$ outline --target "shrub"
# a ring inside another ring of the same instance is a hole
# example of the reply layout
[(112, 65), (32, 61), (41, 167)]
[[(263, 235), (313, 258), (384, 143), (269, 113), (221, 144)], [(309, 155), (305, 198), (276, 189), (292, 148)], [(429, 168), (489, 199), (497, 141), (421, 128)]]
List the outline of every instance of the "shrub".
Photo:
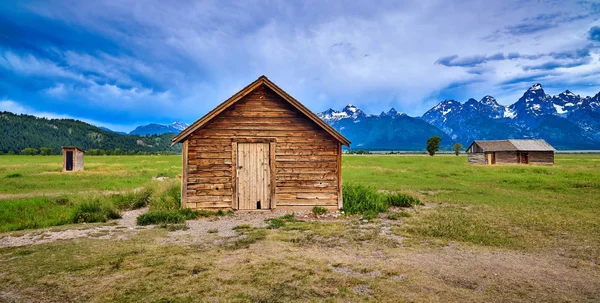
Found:
[(157, 185), (157, 189), (153, 193), (150, 198), (151, 202), (149, 206), (150, 208), (150, 212), (159, 211), (170, 211), (177, 210), (181, 209), (180, 185), (176, 182), (168, 183), (165, 182)]
[(152, 194), (152, 189), (145, 189), (138, 192), (132, 193), (120, 194), (112, 196), (112, 200), (114, 201), (115, 206), (119, 209), (123, 210), (128, 209), (138, 209), (147, 206), (150, 202)]
[(186, 209), (182, 209), (178, 211), (184, 216), (185, 220), (190, 220), (197, 219), (199, 216), (199, 211), (187, 208)]
[(172, 211), (155, 211), (146, 213), (141, 215), (137, 217), (136, 221), (138, 225), (165, 224), (179, 224), (185, 222), (185, 218), (183, 214), (179, 211), (170, 210)]
[(24, 176), (20, 173), (12, 173), (7, 175), (6, 174), (6, 178), (19, 178)]
[(218, 229), (217, 228), (214, 228), (207, 230), (207, 233), (218, 233)]
[(312, 209), (313, 214), (316, 216), (323, 215), (327, 213), (329, 211), (326, 208), (317, 206), (314, 206)]
[(71, 222), (76, 223), (82, 223), (105, 222), (111, 219), (117, 219), (121, 217), (118, 211), (113, 207), (107, 204), (103, 204), (99, 199), (94, 199), (90, 201), (84, 201), (74, 205)]
[(388, 204), (392, 206), (401, 207), (410, 207), (421, 204), (419, 199), (406, 194), (400, 193), (389, 193), (391, 194), (387, 194), (387, 196)]
[(420, 204), (419, 199), (403, 193), (383, 193), (378, 191), (375, 187), (371, 186), (349, 183), (351, 184), (344, 184), (343, 190), (344, 204), (343, 210), (349, 214), (364, 214), (363, 219), (370, 220), (367, 218), (374, 219), (378, 213), (386, 212), (390, 206), (403, 207), (411, 207)]
[(293, 212), (291, 213), (289, 213), (282, 216), (280, 218), (286, 221), (291, 222), (296, 221), (295, 217), (295, 213)]
[(344, 202), (343, 211), (349, 214), (363, 214), (370, 211), (373, 211), (377, 213), (387, 211), (388, 207), (387, 201), (383, 199), (383, 195), (377, 191), (376, 187), (359, 184), (344, 184), (343, 189), (343, 196)]
[(285, 221), (283, 219), (279, 218), (271, 218), (264, 221), (270, 224), (267, 227), (267, 229), (277, 229), (282, 227), (285, 225)]
[(25, 148), (20, 152), (22, 156), (23, 155), (30, 155), (32, 156), (38, 154), (38, 150), (34, 148)]

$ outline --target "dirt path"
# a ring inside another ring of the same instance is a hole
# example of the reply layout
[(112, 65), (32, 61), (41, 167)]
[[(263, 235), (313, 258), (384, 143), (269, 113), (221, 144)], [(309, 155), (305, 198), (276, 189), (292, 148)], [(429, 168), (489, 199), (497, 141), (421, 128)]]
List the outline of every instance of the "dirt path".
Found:
[(136, 226), (136, 218), (141, 214), (146, 212), (148, 208), (139, 209), (122, 212), (122, 218), (114, 221), (115, 225), (110, 225), (96, 226), (88, 228), (84, 225), (73, 225), (73, 228), (61, 230), (55, 230), (63, 227), (57, 227), (28, 231), (23, 234), (19, 231), (17, 237), (9, 233), (8, 235), (0, 235), (0, 248), (5, 247), (9, 247), (35, 245), (68, 239), (81, 238), (91, 238), (106, 239), (110, 238), (123, 239), (127, 239), (136, 232), (145, 229), (150, 228), (153, 226), (142, 227)]
[[(112, 221), (113, 225), (106, 225), (90, 227), (82, 224), (78, 225), (48, 228), (28, 231), (21, 231), (4, 235), (0, 234), (0, 248), (43, 244), (60, 240), (80, 238), (115, 239), (128, 239), (138, 231), (155, 227), (155, 225), (141, 226), (136, 226), (136, 218), (141, 214), (147, 212), (147, 208), (126, 211), (121, 214), (123, 218)], [(185, 222), (188, 229), (169, 232), (169, 237), (163, 240), (168, 243), (188, 243), (196, 241), (210, 233), (223, 237), (231, 237), (236, 235), (234, 227), (247, 224), (253, 227), (267, 227), (266, 219), (278, 217), (287, 212), (274, 211), (272, 212), (238, 212), (231, 216), (202, 218)], [(311, 220), (308, 212), (296, 212), (297, 217), (304, 220)], [(339, 214), (333, 213), (326, 216), (323, 220), (334, 220)]]

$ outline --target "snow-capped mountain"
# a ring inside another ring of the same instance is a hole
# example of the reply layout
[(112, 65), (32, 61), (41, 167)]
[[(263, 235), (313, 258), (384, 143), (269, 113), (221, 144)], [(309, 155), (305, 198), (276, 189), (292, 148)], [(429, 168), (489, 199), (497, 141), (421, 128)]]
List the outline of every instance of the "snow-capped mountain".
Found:
[(420, 150), (424, 149), (424, 143), (431, 136), (437, 135), (443, 138), (443, 144), (447, 146), (452, 140), (442, 131), (426, 122), (397, 111), (393, 108), (378, 115), (366, 114), (361, 110), (355, 106), (350, 104), (339, 111), (331, 109), (316, 114), (322, 119), (349, 139), (352, 143), (352, 149), (387, 150)]
[(470, 99), (463, 103), (455, 100), (444, 100), (429, 110), (421, 117), (414, 118), (393, 109), (378, 115), (367, 114), (354, 105), (349, 104), (340, 111), (329, 109), (316, 115), (339, 131), (351, 141), (353, 149), (388, 150), (423, 150), (427, 139), (435, 134), (443, 138), (442, 145), (448, 148), (455, 143), (460, 143), (466, 146), (476, 139), (543, 138), (558, 149), (600, 149), (600, 93), (592, 97), (581, 97), (567, 90), (553, 97), (545, 93), (541, 84), (535, 84), (525, 92), (514, 104), (507, 106), (500, 105), (494, 97), (488, 95), (479, 100)]
[(476, 139), (535, 138), (543, 138), (558, 148), (582, 149), (587, 148), (600, 148), (600, 93), (596, 96), (583, 98), (567, 90), (557, 95), (552, 96), (545, 93), (541, 84), (535, 84), (530, 88), (513, 104), (509, 106), (500, 106), (492, 96), (486, 96), (479, 101), (470, 99), (463, 104), (457, 101), (451, 100), (442, 101), (424, 114), (421, 118), (442, 130), (452, 138), (464, 144)]
[(152, 123), (147, 125), (139, 126), (129, 133), (131, 135), (140, 135), (142, 136), (156, 134), (172, 133), (177, 134), (189, 126), (188, 124), (181, 122), (177, 121), (167, 125), (158, 124)]

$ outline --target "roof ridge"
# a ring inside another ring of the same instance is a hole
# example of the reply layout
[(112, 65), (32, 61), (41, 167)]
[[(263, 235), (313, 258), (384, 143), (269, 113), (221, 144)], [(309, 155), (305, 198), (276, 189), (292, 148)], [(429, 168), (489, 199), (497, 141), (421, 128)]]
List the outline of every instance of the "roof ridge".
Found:
[(260, 75), (256, 80), (249, 84), (213, 109), (182, 131), (171, 140), (173, 145), (184, 140), (195, 131), (205, 125), (214, 118), (260, 86), (260, 85), (264, 85), (275, 92), (278, 95), (293, 106), (299, 111), (344, 145), (349, 146), (351, 142), (315, 114), (294, 98), (267, 78), (265, 75)]

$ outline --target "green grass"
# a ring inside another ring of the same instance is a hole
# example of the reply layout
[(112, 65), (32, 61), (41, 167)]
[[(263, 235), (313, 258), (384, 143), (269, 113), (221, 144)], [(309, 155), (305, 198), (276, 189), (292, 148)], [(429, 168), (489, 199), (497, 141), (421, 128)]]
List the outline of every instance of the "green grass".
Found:
[[(416, 196), (429, 205), (405, 220), (406, 225), (397, 232), (412, 237), (427, 237), (461, 241), (474, 244), (533, 250), (543, 247), (558, 247), (569, 250), (568, 254), (594, 260), (600, 260), (600, 251), (594, 245), (585, 246), (580, 243), (600, 243), (600, 190), (600, 155), (559, 155), (554, 167), (528, 166), (468, 166), (466, 156), (436, 156), (432, 157), (414, 156), (388, 156), (380, 155), (343, 157), (343, 177), (345, 181), (385, 190), (406, 193)], [(344, 190), (344, 209), (348, 197)]]
[[(181, 173), (181, 156), (85, 156), (85, 170), (81, 172), (62, 173), (62, 156), (38, 156), (2, 155), (0, 159), (0, 171), (5, 178), (0, 177), (0, 198), (5, 194), (36, 194), (40, 195), (59, 194), (72, 194), (93, 191), (117, 191), (132, 190), (145, 184), (155, 176), (165, 176), (169, 178), (174, 178)], [(19, 175), (22, 177), (7, 177), (10, 175)]]
[[(0, 248), (0, 286), (0, 297), (20, 301), (36, 301), (42, 293), (46, 301), (137, 302), (197, 301), (252, 302), (364, 302), (430, 301), (457, 302), (524, 301), (596, 301), (600, 295), (598, 278), (600, 259), (600, 155), (557, 155), (555, 167), (517, 166), (469, 166), (465, 156), (364, 156), (343, 156), (343, 178), (345, 182), (372, 188), (366, 193), (354, 193), (358, 198), (390, 192), (419, 198), (421, 203), (408, 211), (395, 210), (381, 217), (397, 218), (364, 224), (353, 218), (332, 221), (298, 222), (292, 214), (276, 218), (273, 230), (245, 225), (235, 226), (236, 236), (220, 238), (217, 234), (165, 243), (165, 239), (181, 239), (169, 234), (167, 230), (187, 229), (186, 223), (164, 224), (165, 229), (141, 229), (118, 241), (112, 231), (109, 239), (81, 238), (29, 246)], [(129, 195), (133, 189), (153, 184), (147, 204), (153, 213), (178, 210), (177, 186), (169, 182), (150, 181), (165, 166), (167, 175), (174, 176), (180, 171), (180, 157), (86, 157), (86, 164), (105, 162), (106, 170), (89, 169), (81, 173), (63, 174), (44, 164), (48, 157), (12, 156), (0, 159), (0, 187), (5, 194), (32, 194), (37, 196), (0, 198), (0, 231), (33, 228), (71, 223), (77, 205), (99, 199), (98, 204), (79, 208), (94, 213), (101, 212), (105, 203), (117, 208), (143, 204), (144, 194)], [(403, 196), (382, 202), (382, 206), (414, 204)], [(177, 212), (182, 216), (217, 216), (215, 212)], [(117, 199), (115, 194), (101, 194), (107, 188), (126, 191)], [(111, 186), (110, 173), (115, 173), (117, 186)], [(362, 206), (356, 209), (372, 210), (373, 203)], [(29, 185), (29, 190), (19, 187), (17, 180)], [(11, 173), (21, 173), (22, 177), (4, 178)], [(344, 201), (347, 208), (351, 194), (345, 194)], [(372, 292), (356, 293), (356, 287)], [(54, 196), (39, 197), (46, 191)], [(153, 163), (155, 159), (168, 163)], [(83, 186), (78, 188), (77, 177)]]
[[(374, 218), (378, 212), (385, 212), (390, 205), (406, 206), (417, 203), (409, 197), (416, 197), (428, 207), (415, 209), (411, 217), (404, 218), (402, 227), (395, 230), (399, 235), (460, 241), (473, 244), (514, 248), (553, 247), (569, 248), (570, 253), (582, 256), (588, 254), (600, 258), (595, 246), (580, 243), (600, 243), (600, 198), (600, 155), (557, 155), (555, 167), (525, 166), (468, 166), (465, 156), (406, 156), (362, 155), (343, 157), (343, 180), (356, 186), (344, 186), (344, 211), (362, 214), (365, 219)], [(0, 156), (0, 171), (3, 177), (0, 183), (0, 231), (43, 227), (71, 223), (75, 204), (90, 200), (89, 196), (99, 196), (119, 209), (149, 204), (151, 213), (179, 209), (179, 186), (169, 186), (176, 180), (161, 182), (151, 181), (156, 175), (175, 177), (180, 171), (180, 156), (130, 156), (86, 157), (86, 171), (74, 173), (61, 173), (61, 157)], [(135, 188), (144, 187), (148, 184), (155, 184), (157, 192), (131, 192)], [(182, 213), (183, 218), (216, 215), (212, 212)], [(101, 195), (104, 190), (128, 190), (123, 195)], [(387, 202), (380, 199), (382, 191), (396, 193), (395, 197), (389, 196)], [(6, 178), (12, 174), (19, 174), (23, 177)], [(39, 197), (44, 194), (55, 196)]]
[(344, 183), (343, 190), (344, 205), (343, 210), (349, 214), (363, 214), (363, 219), (369, 220), (375, 218), (378, 213), (387, 212), (390, 207), (411, 207), (420, 204), (420, 200), (419, 199), (407, 194), (394, 192), (392, 193), (378, 190), (377, 186), (352, 183)]

